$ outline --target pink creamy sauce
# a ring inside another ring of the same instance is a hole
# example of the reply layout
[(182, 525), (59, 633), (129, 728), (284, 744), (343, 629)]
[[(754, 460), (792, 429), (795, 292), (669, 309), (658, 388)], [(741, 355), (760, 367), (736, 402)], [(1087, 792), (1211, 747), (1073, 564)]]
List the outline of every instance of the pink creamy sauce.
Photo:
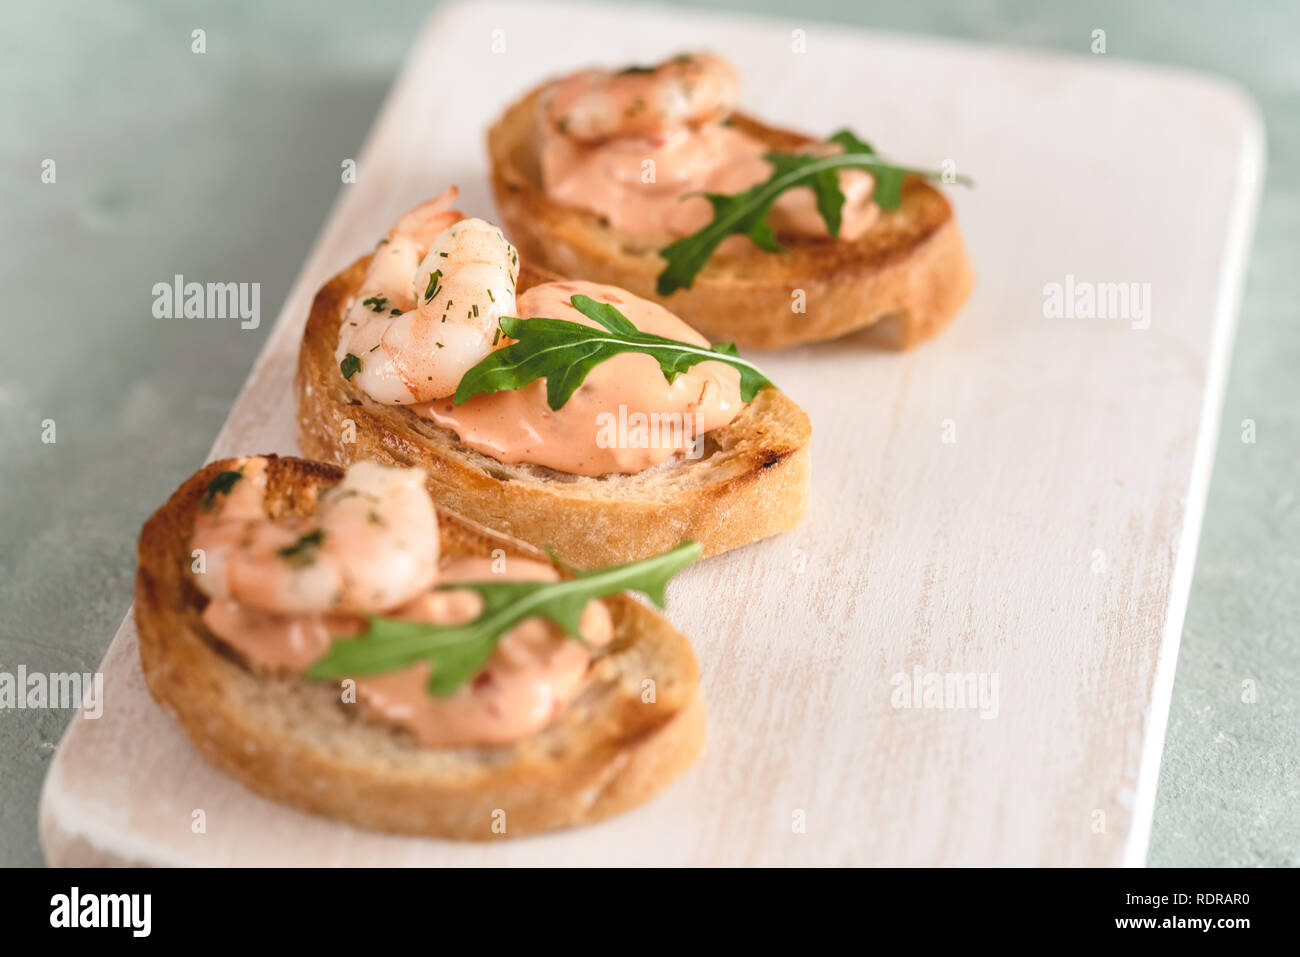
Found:
[(268, 612), (229, 598), (211, 600), (202, 613), (204, 624), (260, 673), (280, 675), (299, 673), (328, 651), (332, 638), (354, 635), (365, 629), (356, 616), (316, 614), (288, 615)]
[[(585, 476), (641, 472), (692, 446), (697, 436), (727, 424), (742, 410), (738, 371), (726, 364), (704, 360), (668, 383), (653, 356), (627, 352), (596, 365), (562, 409), (552, 411), (547, 403), (544, 378), (521, 389), (478, 396), (456, 407), (450, 397), (409, 408), (456, 433), (463, 443), (504, 463), (527, 462)], [(616, 306), (639, 330), (708, 348), (709, 342), (662, 306), (611, 286), (582, 281), (548, 283), (531, 288), (517, 299), (520, 318), (544, 316), (600, 327), (577, 310), (569, 300), (578, 293)]]
[[(541, 168), (544, 190), (557, 201), (593, 212), (605, 218), (613, 228), (634, 237), (662, 241), (696, 232), (712, 220), (712, 207), (703, 196), (684, 197), (685, 192), (700, 191), (735, 194), (770, 178), (773, 168), (762, 156), (772, 148), (741, 131), (714, 122), (695, 128), (684, 126), (651, 136), (613, 139), (594, 144), (577, 141), (542, 122)], [(768, 219), (777, 234), (819, 237), (829, 236), (810, 188), (794, 188), (779, 196)], [(872, 200), (873, 177), (861, 170), (845, 170), (838, 175), (845, 200), (839, 238), (852, 241), (863, 234), (879, 214)], [(752, 244), (746, 237), (731, 237), (723, 249), (732, 253)], [(815, 148), (818, 153), (839, 152), (839, 146)]]
[[(422, 746), (437, 748), (508, 744), (544, 728), (578, 691), (594, 652), (612, 641), (612, 619), (603, 601), (591, 601), (580, 618), (580, 631), (588, 647), (566, 636), (558, 627), (538, 617), (526, 620), (503, 636), (485, 668), (453, 694), (442, 699), (427, 692), (430, 666), (424, 662), (387, 674), (357, 679), (357, 700), (372, 715), (409, 731)], [(357, 617), (334, 615), (276, 616), (227, 599), (211, 601), (202, 614), (206, 626), (261, 674), (297, 674), (327, 652), (332, 638), (355, 635), (365, 627)], [(481, 597), (469, 590), (427, 591), (392, 613), (392, 617), (450, 625), (472, 620), (481, 611)], [(438, 583), (559, 579), (550, 565), (511, 557), (498, 572), (493, 559), (463, 559), (450, 563), (439, 571)]]

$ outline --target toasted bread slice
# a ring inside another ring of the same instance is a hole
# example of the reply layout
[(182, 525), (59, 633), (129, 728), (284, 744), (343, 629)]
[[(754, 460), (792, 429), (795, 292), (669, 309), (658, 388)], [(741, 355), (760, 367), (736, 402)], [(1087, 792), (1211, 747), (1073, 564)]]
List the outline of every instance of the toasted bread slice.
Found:
[[(907, 179), (900, 208), (883, 212), (863, 236), (853, 241), (783, 236), (784, 255), (752, 250), (735, 254), (715, 253), (689, 290), (680, 290), (665, 298), (655, 294), (655, 280), (665, 264), (657, 249), (665, 243), (648, 243), (615, 230), (598, 215), (552, 200), (542, 188), (539, 163), (538, 88), (510, 107), (488, 133), (494, 193), (504, 228), (523, 260), (550, 278), (575, 278), (617, 285), (641, 297), (658, 301), (709, 338), (751, 348), (774, 349), (834, 338), (869, 327), (868, 340), (886, 348), (907, 348), (941, 331), (954, 317), (972, 291), (973, 275), (948, 199), (917, 176)], [(770, 127), (738, 112), (729, 118), (731, 125), (781, 151), (793, 151), (814, 142), (806, 136)], [(794, 311), (796, 289), (804, 293), (805, 312)]]
[[(135, 611), (144, 676), (154, 698), (174, 715), (206, 758), (259, 794), (366, 828), (471, 841), (522, 835), (593, 822), (642, 803), (678, 775), (696, 758), (704, 740), (704, 713), (696, 662), (688, 642), (653, 610), (623, 594), (605, 599), (615, 626), (610, 650), (595, 660), (577, 697), (542, 731), (507, 747), (434, 750), (418, 746), (408, 734), (342, 703), (335, 683), (258, 676), (249, 670), (205, 628), (200, 615), (206, 601), (188, 574), (195, 509), (213, 477), (231, 461), (210, 464), (186, 481), (146, 523), (139, 542)], [(300, 459), (269, 456), (267, 505), (271, 514), (312, 512), (318, 491), (341, 480), (341, 469)], [(438, 510), (442, 556), (482, 556), (501, 548), (509, 555), (547, 561), (537, 550)], [(642, 702), (646, 680), (654, 681), (654, 702)]]
[[(793, 528), (806, 512), (810, 475), (811, 424), (802, 409), (777, 389), (762, 390), (731, 424), (706, 434), (704, 456), (693, 460), (679, 456), (638, 474), (585, 477), (528, 464), (506, 464), (462, 445), (456, 434), (400, 406), (379, 404), (341, 374), (335, 355), (343, 307), (358, 287), (370, 258), (366, 256), (330, 281), (316, 296), (301, 345), (296, 381), (299, 445), (306, 456), (339, 464), (363, 460), (425, 468), (434, 501), (470, 519), (540, 547), (551, 547), (563, 561), (584, 568), (638, 559), (661, 553), (687, 538), (700, 542), (706, 556)], [(520, 292), (541, 280), (525, 262), (519, 281)]]

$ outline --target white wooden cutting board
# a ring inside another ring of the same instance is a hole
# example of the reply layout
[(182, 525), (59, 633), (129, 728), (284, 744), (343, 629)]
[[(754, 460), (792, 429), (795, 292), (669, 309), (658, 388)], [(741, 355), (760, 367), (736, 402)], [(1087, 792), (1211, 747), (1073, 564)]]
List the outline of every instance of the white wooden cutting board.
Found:
[[(847, 124), (891, 155), (933, 167), (951, 158), (978, 188), (952, 193), (979, 278), (973, 300), (944, 337), (910, 354), (878, 353), (851, 339), (762, 358), (772, 377), (810, 412), (815, 432), (811, 513), (798, 531), (709, 560), (685, 572), (670, 590), (669, 616), (696, 646), (709, 708), (709, 746), (695, 767), (653, 803), (591, 829), (486, 846), (375, 835), (263, 801), (206, 764), (145, 691), (129, 614), (105, 658), (106, 710), (100, 721), (74, 719), (52, 763), (41, 802), (42, 838), (51, 864), (117, 861), (176, 864), (1140, 864), (1145, 856), (1173, 674), (1214, 447), (1234, 320), (1263, 172), (1263, 130), (1251, 102), (1219, 81), (1087, 55), (1071, 58), (788, 22), (633, 8), (475, 3), (444, 8), (427, 23), (359, 161), (358, 183), (346, 187), (212, 453), (294, 452), (290, 379), (312, 292), (333, 272), (364, 251), (401, 211), (455, 181), (471, 214), (491, 214), (482, 134), (504, 104), (543, 77), (590, 63), (648, 62), (684, 48), (713, 48), (734, 59), (745, 78), (744, 108), (782, 124), (824, 133)], [(1046, 317), (1045, 284), (1084, 283), (1150, 283), (1150, 321)], [(894, 676), (920, 674), (997, 676), (996, 709), (901, 708)], [(206, 833), (191, 832), (193, 810), (205, 810)]]

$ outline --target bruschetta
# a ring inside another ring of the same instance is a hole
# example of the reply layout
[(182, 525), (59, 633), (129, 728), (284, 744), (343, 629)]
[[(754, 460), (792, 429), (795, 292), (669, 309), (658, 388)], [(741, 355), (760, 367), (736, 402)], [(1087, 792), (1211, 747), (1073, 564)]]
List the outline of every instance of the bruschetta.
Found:
[(634, 806), (661, 789), (693, 761), (704, 741), (704, 711), (695, 659), (688, 642), (646, 604), (626, 596), (625, 589), (641, 589), (661, 603), (664, 582), (699, 551), (689, 542), (646, 562), (574, 576), (542, 553), (434, 506), (419, 472), (362, 463), (345, 472), (332, 465), (268, 455), (216, 461), (186, 480), (144, 526), (139, 543), (135, 611), (144, 676), (152, 696), (175, 717), (206, 758), (260, 795), (366, 828), (466, 840), (499, 839), (589, 823)]
[(423, 468), (435, 499), (445, 507), (587, 568), (660, 553), (684, 538), (699, 542), (706, 556), (791, 529), (805, 514), (810, 478), (810, 425), (805, 412), (729, 344), (712, 344), (664, 307), (613, 286), (577, 280), (542, 282), (495, 225), (451, 210), (454, 189), (404, 215), (374, 250), (331, 279), (315, 298), (301, 344), (296, 383), (299, 447), (310, 457), (343, 465), (362, 460)]

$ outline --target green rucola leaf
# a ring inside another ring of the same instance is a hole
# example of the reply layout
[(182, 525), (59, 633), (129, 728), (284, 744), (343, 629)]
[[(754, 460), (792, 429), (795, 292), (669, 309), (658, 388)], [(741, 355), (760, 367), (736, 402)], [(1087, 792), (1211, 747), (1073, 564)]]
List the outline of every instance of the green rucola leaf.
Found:
[(641, 332), (615, 307), (582, 295), (574, 295), (570, 302), (579, 312), (598, 323), (600, 328), (566, 320), (543, 317), (524, 320), (513, 317), (501, 317), (501, 329), (515, 342), (488, 355), (463, 375), (453, 399), (456, 406), (477, 395), (517, 389), (545, 376), (548, 404), (553, 411), (562, 408), (593, 368), (615, 355), (632, 352), (648, 354), (657, 360), (667, 382), (701, 361), (720, 361), (739, 370), (742, 401), (750, 402), (760, 389), (774, 386), (757, 367), (740, 357), (731, 343), (710, 348)]
[(835, 143), (843, 147), (845, 153), (854, 153), (873, 154), (877, 152), (868, 143), (860, 139), (850, 129), (843, 129), (828, 137), (828, 142)]
[(473, 621), (453, 626), (407, 621), (379, 616), (370, 618), (368, 630), (358, 637), (335, 641), (326, 655), (307, 668), (307, 677), (321, 679), (360, 677), (394, 671), (424, 660), (434, 668), (427, 690), (436, 697), (452, 694), (486, 665), (502, 636), (528, 618), (541, 617), (551, 620), (578, 642), (581, 613), (590, 601), (628, 590), (642, 591), (657, 605), (663, 608), (665, 587), (673, 575), (700, 557), (700, 544), (686, 541), (666, 553), (639, 561), (602, 568), (577, 571), (571, 579), (556, 582), (516, 581), (448, 584), (445, 588), (475, 590), (483, 599), (483, 609)]
[(817, 208), (832, 237), (838, 237), (842, 221), (842, 214), (845, 198), (839, 184), (838, 176), (836, 170), (823, 170), (814, 178), (813, 185)]
[[(787, 190), (799, 187), (812, 188), (817, 208), (831, 236), (839, 236), (845, 199), (837, 178), (841, 169), (864, 169), (873, 175), (873, 201), (883, 209), (895, 209), (901, 204), (903, 183), (910, 174), (937, 180), (941, 173), (893, 164), (882, 159), (871, 146), (847, 130), (838, 131), (827, 141), (841, 146), (844, 152), (827, 155), (768, 153), (764, 158), (773, 168), (769, 179), (734, 195), (704, 194), (713, 207), (714, 219), (700, 230), (659, 250), (666, 264), (657, 278), (656, 292), (665, 297), (680, 289), (688, 288), (722, 242), (732, 235), (747, 235), (761, 249), (774, 252), (783, 251), (767, 219), (774, 203)], [(955, 181), (963, 185), (972, 185), (969, 178), (960, 176)]]
[(580, 295), (571, 298), (571, 302), (584, 315), (596, 321), (609, 331), (618, 334), (630, 336), (635, 336), (640, 334), (638, 329), (613, 305)]

